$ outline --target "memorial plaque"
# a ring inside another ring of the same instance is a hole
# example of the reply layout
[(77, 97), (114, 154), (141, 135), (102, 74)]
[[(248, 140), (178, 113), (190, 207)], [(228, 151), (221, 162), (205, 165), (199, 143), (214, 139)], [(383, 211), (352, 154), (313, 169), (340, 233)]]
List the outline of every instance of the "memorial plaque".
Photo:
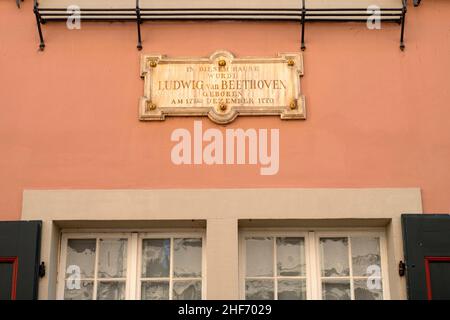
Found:
[(272, 58), (249, 57), (237, 58), (227, 51), (218, 51), (206, 58), (170, 58), (160, 55), (142, 55), (141, 66), (141, 75), (144, 79), (144, 95), (141, 99), (139, 120), (164, 120), (166, 116), (207, 116), (213, 121), (219, 124), (231, 123), (238, 115), (247, 116), (259, 116), (278, 115), (283, 119), (306, 119), (305, 101), (300, 89), (300, 78), (303, 74), (303, 62), (301, 53), (284, 53)]

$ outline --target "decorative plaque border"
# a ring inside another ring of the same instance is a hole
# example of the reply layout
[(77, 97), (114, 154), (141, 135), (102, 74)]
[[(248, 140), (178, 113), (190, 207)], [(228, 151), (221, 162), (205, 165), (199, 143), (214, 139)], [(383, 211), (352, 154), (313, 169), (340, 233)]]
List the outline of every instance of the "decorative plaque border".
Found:
[[(262, 116), (279, 115), (282, 120), (301, 119), (306, 119), (305, 97), (301, 95), (300, 84), (300, 77), (304, 75), (303, 58), (302, 53), (281, 53), (276, 57), (247, 57), (237, 58), (228, 51), (220, 50), (205, 58), (173, 58), (162, 55), (156, 55), (142, 54), (141, 59), (141, 76), (144, 80), (144, 96), (140, 98), (139, 111), (139, 120), (143, 121), (158, 120), (165, 120), (165, 116), (208, 116), (214, 123), (223, 124), (231, 123), (238, 115), (245, 116)], [(261, 104), (251, 105), (243, 103), (237, 104), (226, 104), (221, 102), (208, 106), (184, 106), (158, 105), (154, 100), (160, 99), (152, 87), (152, 77), (169, 80), (173, 75), (170, 71), (158, 72), (158, 67), (166, 65), (184, 65), (188, 66), (209, 65), (216, 68), (216, 73), (225, 68), (233, 66), (257, 65), (264, 66), (269, 64), (281, 71), (284, 75), (288, 75), (291, 96), (283, 99), (274, 99), (275, 103), (267, 105)], [(282, 104), (278, 103), (279, 100), (290, 102)]]

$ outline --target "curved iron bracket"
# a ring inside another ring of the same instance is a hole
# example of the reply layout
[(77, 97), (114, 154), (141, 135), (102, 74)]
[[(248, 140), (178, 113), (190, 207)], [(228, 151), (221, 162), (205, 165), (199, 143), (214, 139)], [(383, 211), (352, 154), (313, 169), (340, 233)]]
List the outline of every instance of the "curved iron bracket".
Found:
[(42, 20), (41, 19), (40, 13), (39, 13), (37, 0), (34, 0), (33, 11), (35, 15), (38, 31), (40, 41), (39, 50), (42, 51), (44, 50), (45, 46), (44, 40), (41, 27)]

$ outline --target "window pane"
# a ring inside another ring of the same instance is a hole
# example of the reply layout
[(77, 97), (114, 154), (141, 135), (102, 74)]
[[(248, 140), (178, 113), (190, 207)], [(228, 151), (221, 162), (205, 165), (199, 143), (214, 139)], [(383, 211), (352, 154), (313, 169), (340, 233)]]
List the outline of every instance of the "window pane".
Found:
[(354, 280), (354, 295), (356, 300), (383, 300), (382, 286), (382, 282), (380, 278), (374, 278), (376, 279), (358, 280)]
[(202, 257), (202, 239), (196, 238), (191, 239), (174, 239), (174, 251), (173, 255), (174, 271), (174, 277), (201, 277)]
[(100, 282), (98, 283), (97, 292), (97, 300), (124, 300), (125, 298), (125, 282), (121, 281), (122, 282), (114, 282), (110, 281), (112, 282)]
[(256, 238), (246, 238), (246, 275), (250, 277), (265, 276), (274, 276), (273, 267), (274, 260), (273, 255), (273, 238), (269, 237), (260, 237)]
[(277, 274), (281, 276), (305, 276), (305, 262), (304, 239), (302, 238), (277, 238)]
[(305, 280), (278, 280), (278, 300), (306, 300), (306, 285)]
[(170, 239), (144, 239), (142, 245), (142, 265), (141, 276), (145, 278), (158, 277), (169, 277), (170, 263)]
[(100, 239), (99, 246), (99, 257), (98, 276), (101, 278), (119, 278), (126, 277), (127, 265), (127, 239)]
[(334, 280), (323, 280), (322, 283), (322, 298), (325, 300), (351, 300), (350, 287), (350, 281)]
[(201, 281), (193, 280), (195, 281), (174, 281), (173, 284), (173, 300), (201, 300)]
[(93, 296), (93, 281), (79, 281), (79, 280), (74, 282), (68, 281), (66, 281), (66, 283), (64, 293), (64, 299), (67, 300), (92, 300)]
[(353, 275), (356, 276), (381, 276), (380, 249), (379, 238), (375, 237), (352, 237), (351, 240), (352, 253)]
[(274, 280), (246, 280), (246, 300), (274, 300)]
[(169, 298), (169, 282), (167, 281), (155, 281), (151, 282), (142, 282), (141, 287), (141, 300), (168, 300)]
[(320, 238), (321, 268), (321, 272), (322, 276), (328, 277), (337, 276), (349, 276), (348, 244), (348, 238)]
[(94, 269), (96, 250), (96, 239), (69, 239), (67, 246), (66, 273), (66, 277), (76, 274), (81, 276), (81, 278), (94, 278)]

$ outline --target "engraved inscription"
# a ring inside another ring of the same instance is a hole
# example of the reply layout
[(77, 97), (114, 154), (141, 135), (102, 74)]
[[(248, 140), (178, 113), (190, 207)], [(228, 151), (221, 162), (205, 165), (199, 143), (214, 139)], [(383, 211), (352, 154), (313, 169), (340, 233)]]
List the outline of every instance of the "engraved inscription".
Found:
[(193, 116), (206, 115), (213, 121), (217, 123), (228, 123), (232, 121), (239, 115), (280, 115), (282, 119), (305, 119), (305, 111), (304, 98), (300, 92), (300, 77), (303, 73), (302, 55), (298, 53), (282, 54), (274, 58), (235, 58), (231, 53), (224, 51), (218, 51), (208, 58), (188, 59), (179, 59), (157, 56), (143, 55), (141, 74), (145, 79), (144, 96), (141, 100), (140, 115), (140, 120), (162, 120), (167, 116)]

